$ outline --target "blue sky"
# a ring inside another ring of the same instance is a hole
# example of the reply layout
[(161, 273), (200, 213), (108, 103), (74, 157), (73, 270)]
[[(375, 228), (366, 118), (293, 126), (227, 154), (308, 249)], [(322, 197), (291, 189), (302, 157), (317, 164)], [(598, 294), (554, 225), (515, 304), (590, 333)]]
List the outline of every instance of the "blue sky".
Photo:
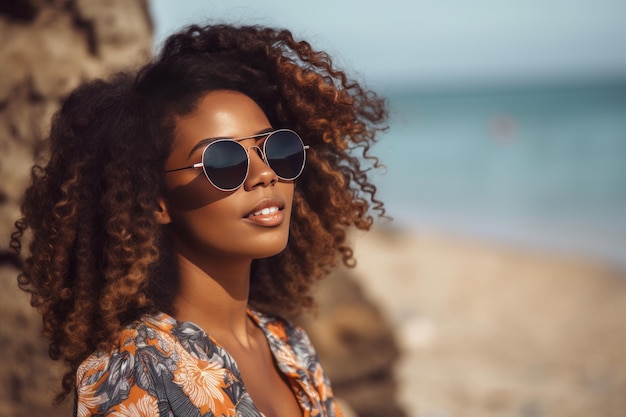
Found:
[(319, 0), (306, 2), (277, 0), (256, 1), (252, 0), (151, 0), (157, 43), (163, 40), (166, 35), (186, 24), (213, 20), (243, 23), (254, 23), (285, 27), (309, 41), (317, 48), (327, 50), (341, 66), (350, 70), (352, 74), (376, 84), (412, 83), (425, 86), (560, 81), (596, 80), (626, 78), (626, 0), (620, 0), (477, 0), (472, 3), (460, 0), (376, 0)]

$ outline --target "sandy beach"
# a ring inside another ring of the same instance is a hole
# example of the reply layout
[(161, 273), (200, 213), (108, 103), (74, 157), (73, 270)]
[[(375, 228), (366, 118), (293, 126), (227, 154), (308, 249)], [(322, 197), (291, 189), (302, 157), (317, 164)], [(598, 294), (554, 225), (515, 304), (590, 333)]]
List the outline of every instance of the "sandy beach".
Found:
[(500, 244), (440, 236), (424, 232), (419, 234), (379, 229), (367, 234), (358, 233), (353, 236), (358, 264), (355, 273), (371, 300), (379, 304), (396, 331), (402, 354), (395, 371), (399, 384), (398, 399), (411, 417), (485, 417), (489, 416), (554, 417), (626, 416), (626, 272), (582, 259), (505, 246)]

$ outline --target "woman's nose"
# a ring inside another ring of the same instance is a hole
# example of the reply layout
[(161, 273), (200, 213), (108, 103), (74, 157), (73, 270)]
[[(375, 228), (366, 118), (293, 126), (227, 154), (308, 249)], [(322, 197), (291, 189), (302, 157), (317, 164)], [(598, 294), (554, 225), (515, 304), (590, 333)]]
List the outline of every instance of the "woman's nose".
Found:
[(253, 146), (247, 149), (250, 162), (248, 175), (244, 184), (244, 188), (247, 190), (251, 190), (259, 186), (267, 186), (272, 185), (278, 181), (278, 176), (265, 162), (261, 149), (257, 146)]

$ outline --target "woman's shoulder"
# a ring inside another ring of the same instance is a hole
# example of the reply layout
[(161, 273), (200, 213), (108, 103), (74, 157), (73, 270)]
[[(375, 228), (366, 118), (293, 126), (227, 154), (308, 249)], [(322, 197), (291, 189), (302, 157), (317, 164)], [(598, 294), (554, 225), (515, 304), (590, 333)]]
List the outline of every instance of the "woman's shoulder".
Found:
[(222, 366), (231, 369), (233, 373), (237, 374), (236, 368), (225, 351), (199, 327), (191, 322), (181, 322), (163, 312), (147, 315), (129, 324), (120, 331), (111, 347), (105, 351), (96, 351), (85, 360), (79, 367), (77, 373), (77, 381), (83, 380), (87, 374), (109, 372), (119, 362), (125, 363), (127, 369), (145, 369), (159, 372), (177, 369), (177, 364), (201, 361), (207, 363), (218, 363)]
[(177, 342), (172, 332), (176, 326), (176, 320), (164, 313), (159, 313), (143, 317), (127, 325), (120, 331), (110, 349), (103, 351), (96, 351), (83, 361), (77, 372), (77, 378), (80, 382), (90, 375), (101, 374), (105, 370), (109, 372), (118, 366), (127, 368), (134, 359), (145, 353), (151, 354), (152, 359), (161, 362), (166, 361), (175, 350), (173, 344)]
[[(114, 346), (107, 351), (94, 353), (82, 363), (78, 370), (76, 383), (78, 416), (114, 414), (118, 412), (122, 415), (130, 410), (143, 410), (135, 415), (200, 415), (209, 410), (215, 411), (215, 415), (225, 415), (238, 404), (244, 404), (242, 398), (247, 395), (235, 363), (225, 351), (214, 343), (201, 328), (190, 322), (179, 322), (165, 314), (150, 315), (130, 324), (121, 331)], [(157, 404), (160, 410), (154, 411)], [(206, 410), (199, 414), (199, 410)]]
[(176, 321), (164, 314), (160, 313), (150, 316), (146, 316), (128, 325), (120, 331), (111, 347), (107, 350), (96, 351), (83, 361), (78, 368), (76, 375), (77, 410), (75, 414), (79, 416), (98, 415), (101, 410), (121, 410), (130, 407), (139, 407), (151, 411), (147, 415), (158, 415), (156, 381), (163, 380), (171, 380), (178, 361), (177, 356), (176, 341), (172, 334)]

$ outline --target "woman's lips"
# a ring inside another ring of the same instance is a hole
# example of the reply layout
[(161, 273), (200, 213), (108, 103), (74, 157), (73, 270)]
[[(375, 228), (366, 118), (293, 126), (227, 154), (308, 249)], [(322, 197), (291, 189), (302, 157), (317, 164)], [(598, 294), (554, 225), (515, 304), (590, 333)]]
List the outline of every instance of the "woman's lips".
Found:
[(250, 214), (245, 219), (257, 224), (264, 226), (278, 226), (283, 222), (284, 216), (283, 210), (282, 210), (277, 207), (269, 207), (271, 208), (266, 208), (261, 211)]
[(278, 226), (284, 221), (284, 205), (278, 201), (272, 200), (267, 200), (258, 204), (248, 215), (244, 216), (244, 219), (263, 226)]
[(251, 214), (251, 216), (259, 216), (263, 215), (264, 216), (278, 212), (280, 210), (278, 207), (274, 206), (270, 207), (267, 207), (260, 210)]

